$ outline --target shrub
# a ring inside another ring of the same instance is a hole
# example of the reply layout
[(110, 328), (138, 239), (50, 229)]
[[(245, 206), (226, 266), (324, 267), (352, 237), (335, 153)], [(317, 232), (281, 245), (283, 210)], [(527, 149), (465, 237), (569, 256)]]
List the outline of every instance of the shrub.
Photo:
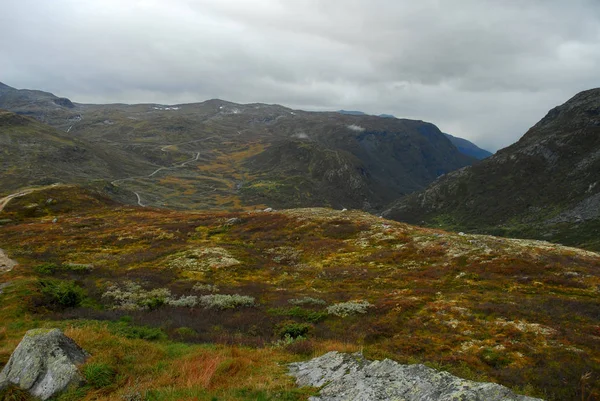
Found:
[(219, 292), (219, 289), (217, 285), (198, 283), (193, 286), (193, 290), (196, 291), (205, 291), (214, 293)]
[(367, 308), (374, 306), (367, 301), (361, 300), (354, 300), (352, 301), (344, 302), (335, 304), (327, 307), (327, 313), (330, 314), (341, 317), (346, 317), (351, 315), (360, 314), (364, 314), (367, 312)]
[(306, 337), (309, 332), (312, 328), (312, 325), (305, 323), (299, 323), (291, 321), (287, 321), (278, 325), (276, 331), (277, 336), (283, 339), (289, 336), (290, 338), (295, 339), (302, 337), (302, 338)]
[(131, 281), (127, 281), (119, 285), (111, 285), (101, 298), (112, 300), (114, 309), (133, 310), (156, 309), (171, 300), (171, 293), (169, 289), (165, 288), (158, 288), (150, 290), (146, 290), (139, 284)]
[(288, 309), (281, 308), (271, 309), (267, 312), (277, 315), (295, 317), (305, 321), (313, 323), (317, 323), (326, 319), (328, 315), (327, 312), (319, 311), (314, 311), (301, 308), (297, 306), (292, 308)]
[(44, 297), (44, 303), (48, 306), (58, 308), (62, 308), (75, 307), (79, 306), (86, 295), (84, 289), (78, 286), (73, 281), (66, 281), (46, 279), (38, 280), (38, 284)]
[(181, 339), (187, 339), (197, 337), (198, 333), (193, 329), (188, 327), (180, 327), (174, 330), (174, 334)]
[(33, 267), (33, 270), (37, 273), (41, 275), (52, 275), (58, 272), (88, 273), (91, 269), (91, 266), (86, 264), (79, 264), (71, 263), (61, 264), (51, 263), (47, 262)]
[(305, 297), (301, 298), (297, 298), (288, 300), (288, 303), (298, 306), (303, 305), (323, 305), (321, 306), (327, 305), (325, 301), (321, 299), (309, 297)]
[(83, 371), (84, 376), (87, 381), (92, 387), (96, 388), (100, 388), (110, 386), (114, 381), (116, 374), (115, 370), (107, 364), (101, 363), (91, 363), (84, 366)]
[(182, 307), (187, 307), (191, 308), (196, 306), (198, 303), (198, 298), (199, 297), (191, 295), (193, 296), (183, 296), (178, 299), (168, 299), (167, 304), (171, 306)]
[(41, 275), (50, 275), (55, 273), (59, 268), (58, 264), (52, 263), (42, 263), (44, 264), (37, 265), (33, 267), (33, 270), (37, 273)]
[(219, 294), (214, 294), (212, 295), (206, 295), (199, 297), (199, 304), (205, 308), (228, 309), (232, 309), (238, 307), (247, 307), (254, 306), (255, 300), (252, 296), (246, 296), (235, 294), (231, 295)]

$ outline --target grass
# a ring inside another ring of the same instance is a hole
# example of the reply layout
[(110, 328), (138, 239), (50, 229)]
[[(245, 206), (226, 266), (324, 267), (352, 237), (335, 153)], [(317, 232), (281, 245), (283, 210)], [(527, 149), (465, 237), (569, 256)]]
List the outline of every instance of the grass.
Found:
[[(463, 236), (383, 220), (361, 212), (308, 209), (279, 212), (192, 213), (97, 204), (91, 210), (77, 206), (88, 194), (67, 189), (74, 205), (64, 205), (57, 224), (42, 216), (24, 217), (22, 210), (31, 199), (23, 197), (6, 212), (18, 217), (0, 230), (0, 244), (21, 266), (0, 276), (0, 283), (9, 282), (0, 297), (0, 366), (4, 365), (26, 330), (37, 327), (60, 327), (93, 356), (87, 365), (98, 383), (64, 396), (68, 399), (111, 400), (140, 397), (169, 400), (185, 398), (202, 400), (305, 399), (313, 390), (298, 389), (285, 373), (285, 364), (333, 350), (352, 351), (362, 349), (368, 358), (391, 358), (402, 363), (427, 363), (467, 378), (497, 382), (528, 394), (550, 400), (597, 399), (600, 386), (593, 378), (600, 369), (600, 321), (598, 296), (600, 256), (592, 253), (545, 243), (470, 235)], [(170, 294), (170, 299), (230, 299), (233, 294), (253, 300), (253, 307), (205, 308), (200, 304), (168, 302), (131, 310), (118, 309), (113, 299), (102, 295), (116, 284), (129, 284), (151, 294)], [(367, 311), (342, 317), (326, 313), (329, 306), (368, 299)], [(200, 269), (169, 265), (169, 261), (192, 249)], [(71, 292), (82, 295), (78, 302), (71, 302)], [(49, 283), (45, 295), (39, 282)], [(89, 266), (85, 270), (60, 266)], [(57, 191), (52, 198), (65, 199)]]

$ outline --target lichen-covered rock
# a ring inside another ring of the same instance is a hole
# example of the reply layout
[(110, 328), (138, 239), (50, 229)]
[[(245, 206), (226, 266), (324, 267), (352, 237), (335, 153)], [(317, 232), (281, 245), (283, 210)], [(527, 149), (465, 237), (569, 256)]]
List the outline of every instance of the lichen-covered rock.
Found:
[(66, 336), (58, 329), (34, 329), (28, 331), (11, 356), (7, 364), (0, 374), (0, 388), (13, 384), (30, 392), (33, 396), (46, 400), (63, 391), (69, 386), (82, 384), (83, 379), (76, 366), (84, 362), (89, 355), (77, 345), (73, 340)]
[(475, 382), (461, 379), (446, 372), (442, 372), (422, 365), (402, 365), (388, 359), (381, 361), (368, 361), (360, 354), (348, 354), (331, 352), (307, 362), (290, 364), (290, 374), (297, 378), (297, 385), (323, 387), (317, 397), (311, 397), (309, 401), (378, 401), (391, 400), (414, 401), (444, 401), (449, 400), (472, 401), (539, 401), (539, 399), (518, 395), (503, 386), (497, 384)]

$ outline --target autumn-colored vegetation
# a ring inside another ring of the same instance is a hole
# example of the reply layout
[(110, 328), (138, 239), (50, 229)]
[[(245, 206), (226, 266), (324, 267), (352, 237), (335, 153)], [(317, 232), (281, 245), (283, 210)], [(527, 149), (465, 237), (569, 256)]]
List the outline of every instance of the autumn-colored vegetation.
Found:
[[(194, 213), (117, 205), (98, 194), (73, 187), (55, 187), (12, 200), (1, 214), (0, 247), (21, 264), (12, 271), (0, 275), (0, 284), (9, 283), (0, 295), (0, 368), (6, 361), (26, 330), (35, 327), (61, 327), (93, 356), (81, 370), (92, 378), (88, 386), (65, 395), (62, 399), (113, 400), (131, 399), (170, 400), (304, 400), (314, 389), (296, 389), (292, 379), (285, 375), (285, 363), (322, 354), (329, 350), (362, 351), (370, 358), (388, 357), (403, 363), (425, 363), (469, 379), (495, 381), (526, 394), (552, 400), (598, 399), (600, 395), (600, 256), (594, 253), (541, 242), (448, 233), (384, 220), (362, 212), (321, 209), (296, 209), (278, 212)], [(232, 306), (210, 307), (212, 301)], [(236, 297), (247, 302), (227, 303)]]

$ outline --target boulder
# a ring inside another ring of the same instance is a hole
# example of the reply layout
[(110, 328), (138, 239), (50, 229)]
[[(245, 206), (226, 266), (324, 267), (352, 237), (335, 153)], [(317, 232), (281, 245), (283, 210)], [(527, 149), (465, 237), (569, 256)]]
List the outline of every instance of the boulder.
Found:
[(58, 329), (34, 329), (28, 331), (11, 356), (7, 364), (0, 374), (0, 389), (13, 384), (27, 391), (34, 396), (42, 400), (46, 400), (65, 390), (69, 386), (83, 384), (83, 379), (76, 366), (84, 362), (89, 355), (77, 345), (73, 340), (66, 336)]
[(450, 400), (473, 401), (542, 401), (535, 398), (515, 394), (506, 387), (493, 383), (483, 383), (464, 380), (445, 372), (435, 370), (424, 365), (402, 365), (388, 359), (381, 361), (368, 361), (360, 353), (352, 354), (331, 352), (307, 362), (289, 364), (290, 374), (295, 377), (299, 386), (323, 387), (318, 396), (310, 397), (309, 401), (383, 401), (392, 400), (415, 401), (435, 401)]

